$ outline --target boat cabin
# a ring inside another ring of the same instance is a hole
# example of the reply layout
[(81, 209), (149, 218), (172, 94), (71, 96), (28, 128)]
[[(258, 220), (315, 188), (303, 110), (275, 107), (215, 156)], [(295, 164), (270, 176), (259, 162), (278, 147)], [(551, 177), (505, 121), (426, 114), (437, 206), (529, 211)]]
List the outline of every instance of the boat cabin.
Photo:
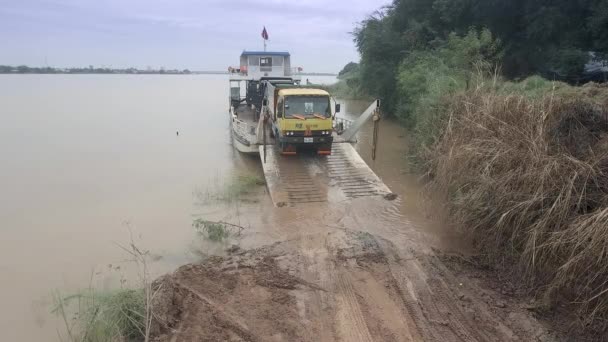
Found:
[(289, 52), (255, 51), (250, 51), (244, 50), (240, 57), (240, 64), (239, 68), (230, 68), (230, 73), (252, 80), (259, 80), (262, 78), (292, 78), (293, 72), (291, 65), (290, 56)]

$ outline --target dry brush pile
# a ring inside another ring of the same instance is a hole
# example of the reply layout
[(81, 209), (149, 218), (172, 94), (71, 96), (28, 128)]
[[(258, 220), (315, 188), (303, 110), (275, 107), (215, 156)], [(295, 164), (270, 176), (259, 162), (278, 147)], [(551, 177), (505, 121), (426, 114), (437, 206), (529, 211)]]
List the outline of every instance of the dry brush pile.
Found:
[(466, 234), (470, 234), (481, 251), (492, 262), (519, 272), (530, 287), (537, 290), (545, 304), (549, 305), (566, 300), (577, 308), (581, 325), (598, 324), (606, 328), (608, 318), (608, 124), (606, 107), (582, 97), (550, 94), (543, 98), (531, 99), (522, 95), (507, 95), (481, 87), (452, 98), (442, 122), (443, 131), (437, 142), (426, 151), (427, 166), (434, 190), (445, 194), (451, 215)]

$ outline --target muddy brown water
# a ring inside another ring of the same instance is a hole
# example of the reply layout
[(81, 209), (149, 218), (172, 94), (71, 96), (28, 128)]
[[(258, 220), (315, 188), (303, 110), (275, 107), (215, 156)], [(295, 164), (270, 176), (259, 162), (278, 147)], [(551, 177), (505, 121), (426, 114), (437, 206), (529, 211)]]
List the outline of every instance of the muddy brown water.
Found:
[[(407, 133), (394, 122), (382, 121), (377, 160), (371, 160), (371, 124), (361, 130), (356, 148), (368, 164), (399, 197), (391, 202), (375, 198), (365, 198), (343, 203), (306, 205), (289, 208), (275, 208), (263, 187), (242, 201), (226, 202), (209, 201), (207, 195), (220, 188), (235, 174), (263, 175), (258, 157), (239, 155), (231, 146), (227, 114), (228, 81), (224, 76), (29, 75), (2, 75), (0, 79), (0, 189), (0, 270), (2, 277), (0, 296), (0, 340), (25, 341), (54, 340), (62, 324), (50, 314), (55, 290), (67, 295), (90, 285), (100, 288), (111, 288), (119, 285), (123, 276), (130, 284), (137, 281), (136, 271), (119, 245), (128, 245), (132, 231), (134, 241), (153, 255), (152, 273), (158, 275), (195, 260), (205, 253), (221, 252), (223, 247), (201, 241), (191, 226), (193, 219), (201, 217), (232, 222), (246, 227), (241, 237), (230, 242), (249, 248), (284, 240), (301, 233), (330, 228), (344, 228), (367, 231), (395, 242), (422, 239), (432, 246), (450, 249), (462, 249), (467, 247), (448, 227), (430, 221), (416, 176), (409, 174), (405, 158)], [(362, 101), (341, 101), (344, 115), (353, 118), (369, 104)], [(311, 78), (311, 82), (330, 83), (334, 78)]]

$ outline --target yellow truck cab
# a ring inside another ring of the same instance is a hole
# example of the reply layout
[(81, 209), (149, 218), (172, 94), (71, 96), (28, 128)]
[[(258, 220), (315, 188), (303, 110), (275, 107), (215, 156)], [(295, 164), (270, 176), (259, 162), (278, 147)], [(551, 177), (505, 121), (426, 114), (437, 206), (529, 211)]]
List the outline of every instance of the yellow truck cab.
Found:
[(331, 154), (333, 123), (335, 113), (339, 111), (339, 105), (332, 109), (330, 94), (325, 90), (294, 85), (269, 85), (267, 89), (267, 104), (271, 125), (271, 130), (282, 154), (295, 155), (300, 148), (311, 148), (316, 150), (318, 154), (325, 155)]

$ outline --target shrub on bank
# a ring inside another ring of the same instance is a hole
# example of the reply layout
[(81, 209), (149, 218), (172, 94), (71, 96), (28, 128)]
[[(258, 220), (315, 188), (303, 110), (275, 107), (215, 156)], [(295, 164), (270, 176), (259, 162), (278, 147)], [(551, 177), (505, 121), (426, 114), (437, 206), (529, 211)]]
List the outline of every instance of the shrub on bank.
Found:
[(358, 65), (349, 63), (340, 73), (337, 79), (338, 79), (336, 83), (328, 85), (319, 85), (319, 87), (326, 90), (332, 94), (332, 95), (341, 99), (369, 99), (370, 97), (362, 90), (360, 73)]
[(518, 83), (481, 85), (474, 90), (454, 95), (444, 101), (443, 112), (434, 124), (440, 128), (434, 143), (421, 152), (434, 190), (444, 194), (452, 217), (473, 240), (490, 262), (520, 271), (522, 279), (540, 292), (548, 305), (565, 298), (576, 307), (584, 324), (604, 322), (608, 316), (608, 193), (608, 111), (596, 101), (608, 89), (597, 86), (574, 88), (534, 78)]
[(501, 57), (500, 41), (496, 40), (490, 31), (471, 29), (467, 34), (460, 36), (454, 33), (449, 35), (447, 41), (436, 41), (437, 47), (431, 50), (413, 51), (402, 61), (397, 74), (398, 93), (399, 97), (395, 116), (410, 129), (414, 136), (413, 143), (413, 149), (418, 153), (434, 143), (439, 134), (441, 127), (437, 125), (442, 119), (446, 110), (447, 101), (452, 95), (463, 91), (480, 81), (479, 76), (490, 72), (493, 65), (499, 61)]
[(143, 341), (146, 335), (146, 299), (144, 289), (123, 289), (104, 291), (91, 289), (68, 297), (57, 297), (55, 312), (64, 320), (67, 340), (71, 342), (79, 341), (90, 342), (104, 342)]

